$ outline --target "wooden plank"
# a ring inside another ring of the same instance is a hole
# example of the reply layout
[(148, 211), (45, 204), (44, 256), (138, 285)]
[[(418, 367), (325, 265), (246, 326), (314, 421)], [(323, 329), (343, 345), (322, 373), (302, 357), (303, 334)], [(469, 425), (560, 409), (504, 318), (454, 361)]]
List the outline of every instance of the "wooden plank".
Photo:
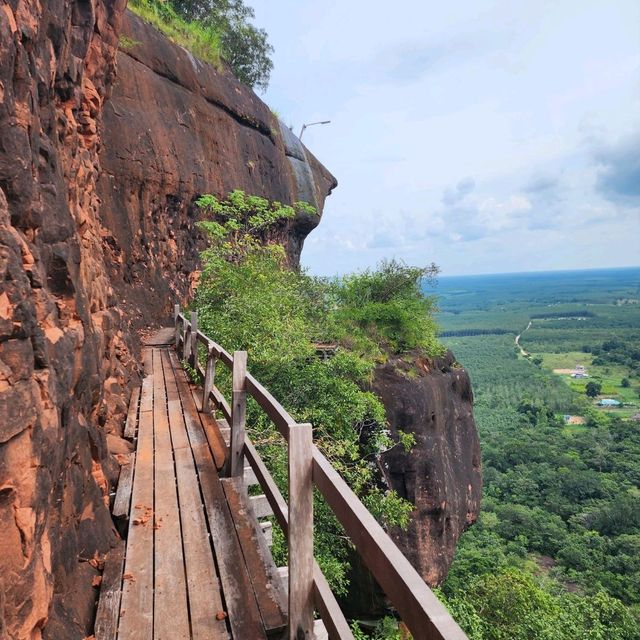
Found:
[(143, 347), (141, 352), (142, 356), (144, 373), (146, 375), (151, 375), (152, 371), (152, 359), (153, 349), (149, 347)]
[(232, 519), (222, 486), (209, 449), (207, 445), (194, 447), (193, 451), (207, 514), (211, 536), (217, 559), (220, 579), (222, 584), (233, 637), (239, 639), (253, 639), (257, 640), (266, 638), (260, 614)]
[(139, 401), (141, 388), (137, 386), (132, 390), (123, 435), (126, 439), (131, 439), (135, 438), (137, 427), (138, 417)]
[(112, 511), (112, 515), (116, 522), (118, 530), (122, 537), (126, 537), (126, 530), (130, 512), (131, 499), (135, 461), (135, 453), (128, 454), (128, 462), (121, 466), (120, 471), (117, 489)]
[(363, 560), (392, 603), (415, 638), (427, 640), (466, 640), (466, 636), (409, 562), (320, 451), (313, 446), (313, 479), (352, 541)]
[[(180, 516), (188, 592), (192, 636), (194, 640), (227, 640), (228, 634), (225, 619), (218, 620), (216, 616), (224, 611), (221, 595), (219, 580), (216, 572), (213, 552), (207, 532), (207, 526), (196, 470), (188, 440), (183, 413), (169, 410), (169, 424), (173, 443), (186, 442), (188, 446), (174, 447), (174, 451), (180, 510)], [(167, 389), (173, 387), (177, 388), (174, 372), (167, 354), (163, 354), (163, 364)]]
[(218, 620), (216, 616), (225, 611), (221, 595), (221, 585), (216, 572), (214, 557), (207, 531), (207, 526), (194, 463), (190, 449), (180, 449), (175, 452), (181, 510), (181, 523), (182, 527), (192, 632), (194, 640), (204, 640), (213, 639), (228, 640), (228, 633), (225, 619)]
[(252, 496), (248, 499), (257, 518), (262, 518), (270, 516), (274, 513), (269, 501), (265, 495), (260, 495), (256, 496)]
[(159, 329), (142, 341), (144, 345), (154, 347), (171, 345), (173, 343), (175, 336), (175, 330), (173, 326), (169, 327), (164, 327)]
[(218, 426), (216, 419), (211, 414), (201, 414), (200, 419), (204, 429), (206, 437), (212, 452), (216, 466), (220, 471), (224, 467), (228, 453), (228, 448), (223, 436)]
[[(172, 354), (170, 360), (176, 386), (179, 390), (185, 409), (184, 417), (186, 421), (191, 440), (191, 446), (208, 442), (212, 452), (217, 469), (221, 470), (225, 464), (227, 452), (227, 446), (223, 438), (215, 418), (209, 414), (200, 413), (200, 399), (194, 387), (189, 385), (183, 370), (179, 366), (177, 359), (173, 360)], [(194, 415), (198, 416), (201, 427), (196, 428), (191, 423), (195, 420)], [(189, 393), (192, 401), (188, 402)]]
[[(347, 621), (328, 583), (315, 559), (314, 562), (314, 601), (317, 609), (320, 614), (326, 632), (331, 640), (354, 640), (353, 634)], [(284, 589), (288, 591), (289, 570), (288, 566), (277, 568), (277, 571)], [(314, 626), (314, 634), (317, 632)], [(317, 624), (317, 619), (314, 624)]]
[[(314, 640), (329, 640), (330, 637), (324, 624), (323, 620), (314, 620), (313, 635)], [(341, 637), (340, 640), (344, 640)], [(344, 637), (346, 640), (347, 636)]]
[(119, 540), (114, 548), (110, 551), (106, 560), (103, 572), (94, 630), (96, 640), (115, 640), (117, 635), (125, 550), (125, 541)]
[(271, 547), (273, 544), (273, 526), (271, 521), (264, 521), (259, 523), (265, 540), (268, 547)]
[(153, 410), (155, 450), (154, 480), (155, 484), (155, 507), (153, 528), (155, 532), (154, 555), (155, 566), (154, 615), (154, 640), (188, 640), (190, 636), (186, 583), (176, 482), (174, 474), (174, 464), (171, 435), (169, 426), (161, 350), (155, 350), (153, 364), (154, 378), (154, 412)]
[(233, 358), (232, 383), (231, 424), (231, 440), (229, 450), (229, 458), (228, 475), (232, 477), (241, 477), (244, 469), (244, 453), (246, 410), (246, 375), (247, 351), (235, 351)]
[(244, 557), (265, 629), (269, 636), (284, 629), (287, 622), (285, 593), (280, 582), (276, 567), (265, 539), (250, 505), (247, 501), (242, 478), (228, 478), (221, 480)]
[(153, 379), (150, 373), (143, 379), (142, 384), (139, 409), (141, 418), (142, 413), (152, 411), (153, 407)]
[(198, 316), (197, 311), (192, 311), (190, 314), (190, 326), (191, 328), (190, 337), (189, 354), (187, 359), (189, 363), (194, 369), (198, 369), (198, 361), (197, 336)]
[(246, 389), (257, 402), (267, 415), (273, 422), (284, 438), (288, 440), (289, 429), (295, 424), (295, 421), (276, 399), (272, 396), (270, 392), (259, 383), (251, 374), (247, 373), (246, 380)]
[[(153, 476), (153, 415), (151, 411), (141, 411), (140, 415), (132, 497), (132, 518), (130, 518), (123, 587), (120, 607), (119, 640), (151, 640), (153, 631), (153, 523), (150, 517), (146, 522), (135, 524), (141, 518), (153, 511), (154, 505)], [(143, 384), (142, 401), (149, 395), (148, 402), (153, 403), (153, 392), (152, 379), (149, 375)], [(152, 354), (146, 357), (152, 360)]]
[(209, 348), (207, 354), (206, 368), (204, 377), (202, 393), (201, 411), (205, 413), (210, 413), (210, 401), (209, 396), (214, 385), (217, 359)]
[(312, 429), (311, 424), (297, 424), (289, 430), (288, 480), (290, 501), (289, 506), (288, 556), (290, 577), (295, 576), (294, 580), (289, 580), (289, 640), (312, 637), (314, 608), (313, 599), (313, 586), (314, 582), (313, 571), (314, 562), (313, 553), (313, 494), (312, 461), (313, 450)]
[[(251, 584), (233, 522), (212, 454), (206, 439), (203, 444), (192, 444), (192, 450), (203, 498), (213, 546), (217, 560), (218, 569), (227, 608), (229, 624), (234, 638), (262, 640), (266, 638), (259, 610)], [(170, 358), (178, 388), (181, 394), (186, 425), (190, 439), (197, 434), (197, 443), (205, 437), (194, 402), (182, 370), (174, 353), (170, 353)]]

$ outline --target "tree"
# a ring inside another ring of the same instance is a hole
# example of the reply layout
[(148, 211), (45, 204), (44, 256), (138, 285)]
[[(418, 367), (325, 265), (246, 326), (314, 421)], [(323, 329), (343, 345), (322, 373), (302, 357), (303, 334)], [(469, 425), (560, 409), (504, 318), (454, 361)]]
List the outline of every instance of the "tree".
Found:
[(267, 88), (273, 64), (270, 57), (274, 49), (268, 42), (266, 30), (255, 27), (251, 22), (255, 15), (254, 10), (244, 4), (243, 0), (171, 0), (171, 3), (178, 13), (190, 21), (196, 20), (208, 26), (212, 26), (219, 31), (223, 57), (228, 62), (237, 78), (242, 82), (253, 88), (264, 90)]
[(621, 381), (621, 387), (625, 388), (629, 388), (630, 387), (630, 383), (629, 379), (625, 377)]
[(585, 392), (588, 397), (593, 398), (597, 397), (600, 394), (602, 387), (601, 383), (593, 381), (587, 383), (585, 388)]

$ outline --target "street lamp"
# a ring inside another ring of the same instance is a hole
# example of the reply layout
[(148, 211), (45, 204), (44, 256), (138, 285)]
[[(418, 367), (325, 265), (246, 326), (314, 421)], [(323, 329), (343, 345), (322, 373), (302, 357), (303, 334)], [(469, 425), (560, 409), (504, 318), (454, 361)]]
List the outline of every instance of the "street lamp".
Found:
[(303, 124), (299, 137), (300, 141), (301, 139), (303, 134), (306, 128), (307, 128), (314, 125), (323, 125), (328, 124), (332, 121), (329, 120), (325, 121), (321, 121), (305, 124)]

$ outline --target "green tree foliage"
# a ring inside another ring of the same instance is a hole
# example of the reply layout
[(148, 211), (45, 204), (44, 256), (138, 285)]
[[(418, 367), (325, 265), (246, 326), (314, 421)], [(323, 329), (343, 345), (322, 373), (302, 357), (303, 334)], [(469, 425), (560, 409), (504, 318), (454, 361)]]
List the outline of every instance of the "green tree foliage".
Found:
[[(513, 336), (455, 336), (446, 341), (471, 374), (476, 400), (474, 413), (480, 430), (483, 458), (484, 494), (480, 521), (460, 539), (455, 562), (441, 591), (452, 611), (472, 639), (541, 637), (576, 638), (638, 638), (638, 616), (640, 601), (640, 503), (640, 431), (635, 423), (598, 412), (557, 376), (513, 355)], [(493, 599), (503, 592), (525, 593), (533, 589), (531, 614), (520, 609), (516, 599), (510, 611), (502, 611), (498, 620), (491, 609), (505, 605)], [(587, 425), (567, 426), (558, 414), (574, 413), (588, 417)], [(499, 305), (510, 313), (504, 299)]]
[(585, 389), (585, 393), (588, 397), (593, 398), (597, 397), (600, 393), (602, 389), (601, 383), (594, 381), (589, 381), (586, 385)]
[(555, 595), (540, 581), (527, 572), (512, 567), (471, 579), (464, 590), (452, 596), (443, 597), (448, 608), (473, 640), (574, 640), (578, 639), (611, 640), (635, 640), (640, 637), (637, 622), (631, 613), (621, 602), (601, 591), (592, 596), (582, 597), (567, 593)]
[(266, 31), (253, 25), (254, 11), (251, 7), (246, 6), (242, 0), (169, 0), (176, 11), (187, 20), (196, 21), (217, 31), (220, 35), (221, 54), (230, 65), (236, 77), (248, 86), (264, 90), (267, 88), (273, 64), (270, 57), (274, 49), (269, 43)]
[[(272, 231), (300, 211), (310, 214), (309, 204), (297, 203), (293, 208), (235, 191), (223, 200), (207, 195), (197, 201), (206, 218), (199, 223), (209, 238), (209, 247), (202, 253), (203, 269), (195, 300), (202, 331), (230, 350), (247, 349), (250, 370), (299, 422), (311, 422), (315, 441), (353, 489), (386, 525), (406, 526), (412, 506), (386, 487), (379, 474), (377, 463), (381, 451), (393, 446), (412, 446), (411, 437), (403, 443), (392, 442), (387, 431), (384, 408), (378, 398), (368, 390), (374, 368), (382, 353), (375, 340), (389, 332), (394, 350), (429, 348), (439, 351), (433, 323), (429, 322), (430, 304), (422, 304), (415, 294), (422, 271), (395, 263), (342, 282), (316, 279), (288, 268), (283, 247), (272, 241)], [(316, 499), (315, 554), (329, 581), (340, 594), (347, 591), (348, 544), (338, 523), (322, 500)], [(250, 432), (286, 496), (286, 449), (271, 423), (252, 401), (248, 404)], [(376, 313), (361, 326), (353, 320), (353, 301), (374, 297)], [(320, 338), (338, 343), (336, 354), (326, 360), (317, 357), (314, 342)], [(273, 553), (283, 555), (286, 549), (281, 536), (276, 536)], [(217, 382), (225, 386), (225, 378), (217, 373)], [(413, 322), (403, 303), (415, 314)], [(424, 337), (416, 328), (431, 332)]]
[(433, 280), (439, 271), (434, 264), (424, 268), (411, 268), (396, 260), (382, 261), (376, 271), (367, 270), (346, 276), (335, 283), (335, 296), (338, 309), (336, 315), (337, 321), (351, 337), (362, 337), (377, 345), (383, 345), (396, 352), (402, 352), (417, 347), (432, 353), (441, 350), (436, 339), (436, 326), (432, 315), (435, 307), (433, 298), (425, 297), (422, 291), (422, 284), (425, 279)]

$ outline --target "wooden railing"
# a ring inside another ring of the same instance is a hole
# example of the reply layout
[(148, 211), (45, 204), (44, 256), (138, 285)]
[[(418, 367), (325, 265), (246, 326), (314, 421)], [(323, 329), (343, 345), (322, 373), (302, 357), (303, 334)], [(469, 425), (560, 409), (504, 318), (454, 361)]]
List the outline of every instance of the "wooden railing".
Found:
[[(219, 411), (232, 428), (225, 472), (230, 476), (242, 476), (246, 460), (252, 469), (288, 542), (289, 640), (312, 639), (314, 610), (318, 611), (331, 640), (354, 639), (349, 626), (326, 580), (313, 556), (313, 485), (317, 487), (343, 527), (364, 562), (416, 640), (462, 640), (467, 637), (402, 553), (322, 453), (313, 445), (311, 425), (297, 423), (281, 405), (247, 370), (247, 353), (239, 350), (232, 354), (198, 330), (197, 313), (191, 312), (189, 320), (175, 305), (175, 343), (179, 356), (203, 377), (202, 411)], [(288, 443), (288, 505), (245, 430), (246, 393), (252, 396)], [(215, 384), (216, 365), (219, 361), (232, 372), (232, 392), (230, 405)], [(198, 345), (203, 345), (206, 357), (204, 364), (198, 356)]]

